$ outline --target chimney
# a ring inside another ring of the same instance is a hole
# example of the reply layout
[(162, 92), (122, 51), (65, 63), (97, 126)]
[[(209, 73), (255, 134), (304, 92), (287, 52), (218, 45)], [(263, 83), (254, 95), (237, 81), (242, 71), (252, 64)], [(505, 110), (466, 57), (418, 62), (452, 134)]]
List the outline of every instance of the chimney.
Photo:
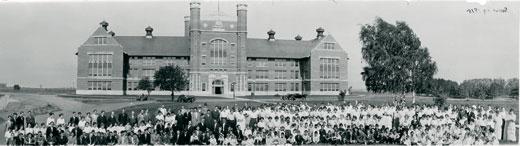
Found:
[(108, 32), (111, 36), (115, 36), (115, 32), (111, 31), (109, 32)]
[(109, 22), (103, 21), (99, 23), (101, 24), (100, 25), (106, 30), (109, 30), (107, 28), (109, 24), (107, 23)]
[(247, 31), (247, 4), (237, 4), (237, 31), (241, 31), (243, 32)]
[(271, 30), (267, 32), (268, 36), (268, 40), (271, 41), (275, 41), (275, 36), (274, 38), (275, 32), (275, 30), (274, 32), (271, 28)]
[(302, 40), (302, 36), (298, 35), (295, 37), (295, 40), (299, 41)]
[(153, 28), (149, 26), (146, 28), (145, 27), (146, 35), (145, 37), (151, 39), (152, 37)]
[(189, 37), (190, 25), (190, 16), (184, 16), (184, 20), (185, 30), (185, 37)]
[(323, 35), (324, 31), (325, 30), (321, 27), (320, 27), (316, 29), (317, 35), (317, 39), (320, 39), (324, 37), (324, 33)]
[(189, 22), (190, 26), (190, 30), (199, 30), (200, 16), (200, 2), (191, 2), (190, 5), (190, 18)]

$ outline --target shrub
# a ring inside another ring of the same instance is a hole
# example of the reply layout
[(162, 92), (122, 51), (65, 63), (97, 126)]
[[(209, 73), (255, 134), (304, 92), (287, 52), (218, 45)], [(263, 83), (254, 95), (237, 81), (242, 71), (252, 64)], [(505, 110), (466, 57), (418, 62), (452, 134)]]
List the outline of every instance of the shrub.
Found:
[(20, 85), (16, 84), (13, 86), (13, 88), (16, 92), (17, 91), (21, 89)]
[(443, 96), (437, 96), (433, 98), (434, 102), (435, 105), (441, 107), (445, 106), (447, 99), (447, 97)]

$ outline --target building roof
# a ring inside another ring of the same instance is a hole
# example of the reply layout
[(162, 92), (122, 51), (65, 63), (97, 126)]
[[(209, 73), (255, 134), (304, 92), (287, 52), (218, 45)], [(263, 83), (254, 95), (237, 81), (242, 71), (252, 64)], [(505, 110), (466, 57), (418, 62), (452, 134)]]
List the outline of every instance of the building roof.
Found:
[(190, 56), (189, 51), (189, 43), (188, 39), (182, 36), (154, 36), (151, 38), (145, 38), (145, 36), (113, 36), (123, 47), (124, 52), (131, 56), (138, 56), (136, 55), (143, 56)]
[[(131, 56), (190, 56), (189, 51), (189, 43), (188, 38), (181, 36), (154, 36), (150, 39), (144, 37), (146, 36), (113, 36), (123, 47), (124, 52)], [(278, 40), (270, 41), (266, 39), (248, 38), (246, 46), (247, 50), (246, 55), (247, 57), (270, 58), (302, 58), (310, 56), (311, 49), (315, 47), (320, 42), (316, 40), (310, 40), (306, 41), (302, 40), (299, 41), (295, 40)]]
[(302, 58), (310, 56), (311, 49), (315, 47), (320, 41), (314, 40), (305, 41), (301, 40), (300, 41), (294, 40), (278, 40), (270, 41), (266, 39), (260, 39), (248, 38), (246, 46), (247, 46), (247, 57), (272, 58)]

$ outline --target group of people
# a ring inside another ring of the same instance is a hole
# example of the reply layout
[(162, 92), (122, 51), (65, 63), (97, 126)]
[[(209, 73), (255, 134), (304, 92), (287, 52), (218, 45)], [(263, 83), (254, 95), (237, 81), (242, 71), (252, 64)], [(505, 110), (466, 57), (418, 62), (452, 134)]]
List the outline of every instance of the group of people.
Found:
[(309, 104), (305, 102), (298, 103), (277, 103), (252, 106), (246, 104), (242, 106), (210, 107), (206, 104), (191, 108), (168, 109), (162, 106), (152, 111), (146, 110), (109, 112), (92, 110), (92, 112), (73, 112), (71, 117), (67, 120), (60, 114), (49, 113), (48, 119), (37, 124), (32, 113), (14, 113), (7, 118), (5, 137), (8, 145), (160, 145), (181, 145), (185, 144), (202, 145), (277, 145), (290, 144), (294, 145), (311, 144), (384, 144), (419, 145), (443, 144), (478, 145), (497, 144), (501, 141), (516, 142), (516, 113), (512, 110), (507, 111), (503, 108), (477, 105), (451, 105), (444, 107), (428, 105), (415, 105), (393, 104), (373, 105), (354, 102)]

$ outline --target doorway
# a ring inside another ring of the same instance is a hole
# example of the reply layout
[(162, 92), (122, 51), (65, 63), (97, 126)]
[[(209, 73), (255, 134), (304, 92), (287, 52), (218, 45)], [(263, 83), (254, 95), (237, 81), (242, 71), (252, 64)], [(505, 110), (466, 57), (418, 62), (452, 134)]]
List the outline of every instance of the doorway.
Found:
[(213, 89), (213, 93), (216, 94), (223, 94), (224, 82), (221, 80), (216, 80), (212, 82)]
[(222, 87), (215, 87), (214, 94), (222, 94)]

